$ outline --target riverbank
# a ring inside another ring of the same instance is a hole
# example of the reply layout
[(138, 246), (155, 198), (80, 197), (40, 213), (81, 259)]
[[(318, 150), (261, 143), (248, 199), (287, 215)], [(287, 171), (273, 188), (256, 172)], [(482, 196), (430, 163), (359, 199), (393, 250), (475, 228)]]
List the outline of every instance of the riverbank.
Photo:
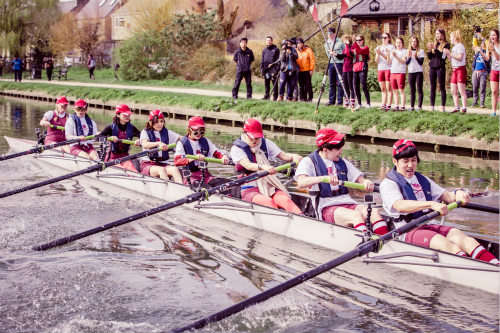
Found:
[(17, 83), (1, 81), (0, 88), (3, 95), (52, 101), (56, 96), (65, 95), (73, 99), (83, 97), (89, 100), (92, 106), (112, 110), (117, 103), (128, 103), (138, 113), (146, 113), (155, 108), (160, 108), (170, 113), (172, 118), (183, 118), (198, 114), (216, 123), (223, 123), (235, 126), (241, 126), (243, 118), (250, 116), (260, 117), (267, 129), (288, 132), (292, 134), (313, 134), (318, 126), (331, 126), (349, 134), (368, 137), (374, 140), (380, 139), (393, 140), (400, 137), (406, 137), (415, 141), (435, 145), (438, 150), (440, 146), (457, 147), (470, 149), (474, 152), (499, 152), (499, 133), (498, 118), (476, 114), (450, 114), (438, 112), (383, 112), (376, 109), (363, 109), (354, 113), (343, 108), (320, 106), (318, 114), (314, 114), (314, 106), (310, 103), (275, 103), (257, 100), (239, 100), (236, 105), (229, 98), (183, 93), (191, 90), (181, 89), (172, 93), (171, 88), (149, 87), (119, 88), (109, 85), (87, 84), (75, 85), (36, 83), (29, 82)]

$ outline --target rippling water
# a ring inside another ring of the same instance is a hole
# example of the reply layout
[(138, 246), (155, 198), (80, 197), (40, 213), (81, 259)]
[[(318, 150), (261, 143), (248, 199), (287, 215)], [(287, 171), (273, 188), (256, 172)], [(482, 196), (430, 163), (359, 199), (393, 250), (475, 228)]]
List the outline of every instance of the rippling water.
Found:
[[(207, 216), (181, 207), (86, 238), (67, 246), (41, 253), (32, 251), (31, 246), (88, 229), (157, 205), (158, 201), (125, 193), (111, 195), (98, 186), (85, 186), (76, 178), (0, 200), (0, 332), (167, 332), (242, 300), (335, 257), (337, 253)], [(203, 330), (202, 332), (438, 332), (499, 332), (499, 296), (459, 287), (385, 266), (367, 266), (355, 260), (270, 300)], [(494, 189), (488, 197), (479, 198), (483, 204), (498, 204), (498, 171), (491, 162), (438, 154), (423, 166), (445, 185), (472, 184), (477, 190)], [(0, 133), (32, 139), (34, 129), (47, 105), (26, 105), (9, 101), (0, 105)], [(39, 169), (21, 158), (0, 163), (0, 192), (47, 178)], [(375, 180), (390, 164), (388, 147), (350, 144), (345, 151)], [(462, 229), (498, 238), (498, 217), (483, 213), (461, 212), (450, 216), (450, 222)], [(307, 138), (300, 138), (300, 144), (289, 142), (287, 147), (303, 153), (312, 147)], [(237, 132), (224, 136), (211, 134), (218, 144), (227, 145)], [(0, 154), (7, 150), (3, 137), (0, 142)], [(281, 146), (286, 138), (276, 136)]]

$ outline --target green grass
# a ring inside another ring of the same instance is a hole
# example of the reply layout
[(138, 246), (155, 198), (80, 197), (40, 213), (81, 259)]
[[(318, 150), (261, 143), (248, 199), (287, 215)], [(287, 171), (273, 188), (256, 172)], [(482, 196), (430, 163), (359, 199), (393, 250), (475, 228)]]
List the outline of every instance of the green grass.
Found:
[(396, 113), (379, 111), (375, 108), (369, 109), (363, 109), (354, 113), (344, 108), (320, 106), (318, 114), (314, 113), (314, 105), (310, 103), (275, 103), (257, 100), (240, 100), (235, 105), (230, 98), (147, 91), (117, 89), (61, 86), (31, 83), (0, 82), (0, 90), (11, 90), (38, 91), (54, 96), (65, 95), (80, 98), (100, 100), (105, 102), (110, 100), (166, 106), (180, 106), (203, 110), (219, 112), (232, 111), (251, 116), (259, 116), (265, 119), (269, 118), (285, 124), (291, 119), (307, 120), (320, 124), (336, 123), (352, 126), (352, 132), (361, 131), (371, 128), (376, 128), (379, 132), (388, 129), (394, 131), (406, 130), (414, 132), (429, 132), (436, 135), (444, 135), (452, 137), (467, 135), (490, 142), (499, 140), (499, 120), (486, 115), (470, 114), (453, 114), (437, 112), (402, 112)]

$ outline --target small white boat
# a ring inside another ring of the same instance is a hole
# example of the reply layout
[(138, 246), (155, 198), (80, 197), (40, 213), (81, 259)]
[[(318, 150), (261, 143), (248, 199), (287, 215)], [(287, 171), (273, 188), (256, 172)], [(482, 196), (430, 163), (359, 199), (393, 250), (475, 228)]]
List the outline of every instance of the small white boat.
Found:
[[(209, 200), (183, 205), (203, 213), (208, 214), (261, 230), (336, 251), (345, 252), (352, 250), (361, 240), (363, 235), (356, 230), (324, 222), (310, 217), (292, 214), (283, 211), (246, 202), (236, 198), (224, 195), (212, 195)], [(394, 240), (384, 245), (380, 252), (360, 258), (369, 268), (373, 265), (390, 265), (402, 269), (471, 288), (478, 288), (489, 293), (500, 294), (500, 268), (496, 265), (465, 257), (455, 255)], [(167, 201), (177, 200), (192, 193), (191, 189), (187, 186), (146, 176), (117, 167), (111, 167), (100, 172), (83, 175), (87, 179), (98, 183), (102, 190), (128, 197), (135, 197), (139, 194)], [(57, 176), (85, 168), (94, 162), (63, 153), (56, 149), (30, 156), (30, 162), (35, 162), (50, 175)], [(5, 137), (13, 152), (28, 150), (35, 145), (34, 141), (9, 137)], [(310, 204), (309, 196), (294, 193), (294, 199), (303, 209)], [(478, 239), (484, 246), (498, 256), (498, 243)], [(417, 280), (419, 275), (414, 275)]]

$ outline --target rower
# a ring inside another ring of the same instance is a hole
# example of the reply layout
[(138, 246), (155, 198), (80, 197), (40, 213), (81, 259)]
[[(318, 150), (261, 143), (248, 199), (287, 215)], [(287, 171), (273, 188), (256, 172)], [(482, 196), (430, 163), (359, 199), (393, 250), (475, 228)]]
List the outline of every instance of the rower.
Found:
[[(62, 142), (66, 140), (65, 135), (64, 129), (56, 128), (57, 126), (64, 127), (66, 123), (68, 117), (66, 112), (68, 104), (68, 99), (64, 96), (60, 96), (56, 101), (56, 106), (55, 110), (46, 112), (40, 121), (40, 125), (47, 128), (47, 134), (45, 137), (44, 144), (47, 145), (53, 143)], [(62, 146), (62, 150), (67, 153), (70, 153), (70, 149), (69, 146)]]
[[(394, 144), (392, 153), (394, 168), (387, 173), (386, 178), (380, 183), (380, 193), (382, 198), (384, 210), (393, 220), (396, 228), (409, 221), (423, 215), (427, 211), (432, 210), (440, 212), (443, 217), (448, 214), (447, 205), (439, 201), (449, 203), (459, 201), (465, 204), (469, 202), (470, 196), (466, 190), (460, 189), (451, 192), (446, 190), (427, 177), (417, 172), (416, 169), (420, 161), (417, 148), (413, 142), (402, 138)], [(464, 256), (468, 255), (475, 259), (497, 264), (500, 262), (488, 251), (473, 238), (468, 236), (459, 229), (439, 224), (428, 224), (419, 227), (401, 236), (401, 240), (417, 245)]]
[(236, 170), (242, 176), (261, 170), (269, 171), (271, 175), (246, 184), (241, 187), (241, 196), (243, 200), (274, 208), (281, 208), (296, 214), (302, 214), (301, 210), (292, 200), (286, 188), (275, 175), (276, 172), (267, 159), (278, 158), (286, 162), (295, 161), (297, 164), (302, 158), (300, 155), (283, 152), (275, 143), (264, 137), (261, 123), (257, 119), (250, 118), (245, 121), (241, 137), (234, 141), (230, 152), (232, 160), (235, 164)]
[[(345, 141), (345, 135), (329, 128), (322, 128), (316, 134), (316, 144), (318, 149), (302, 160), (296, 169), (295, 178), (299, 188), (308, 188), (317, 193), (315, 204), (318, 218), (328, 222), (350, 227), (363, 232), (368, 231), (365, 222), (368, 215), (367, 206), (358, 204), (350, 195), (346, 187), (339, 185), (339, 181), (349, 181), (364, 184), (366, 191), (373, 192), (374, 184), (363, 176), (362, 172), (349, 161), (341, 157), (342, 152)], [(373, 232), (380, 235), (385, 234), (388, 230), (385, 222), (377, 209), (372, 209), (370, 217)], [(323, 182), (326, 176), (330, 178), (329, 184)]]
[[(184, 184), (191, 184), (203, 185), (207, 184), (213, 186), (217, 185), (226, 181), (221, 179), (215, 179), (205, 167), (200, 167), (200, 163), (203, 163), (205, 157), (212, 157), (221, 159), (226, 166), (229, 162), (229, 158), (217, 149), (217, 148), (209, 139), (205, 137), (205, 124), (201, 116), (190, 117), (188, 121), (187, 135), (183, 137), (177, 143), (174, 159), (175, 165), (179, 167), (187, 167), (190, 171), (184, 178)], [(185, 155), (196, 155), (199, 160), (189, 160)]]
[(165, 127), (165, 119), (163, 113), (158, 109), (150, 112), (148, 121), (145, 128), (141, 131), (140, 138), (140, 143), (143, 149), (146, 150), (159, 147), (163, 151), (152, 154), (148, 157), (141, 158), (140, 167), (142, 174), (163, 179), (169, 179), (171, 176), (175, 182), (182, 183), (182, 177), (178, 168), (172, 165), (168, 165), (167, 161), (169, 160), (168, 145), (170, 143), (175, 143), (180, 137), (180, 135)]
[[(120, 139), (132, 140), (133, 137), (140, 137), (140, 132), (131, 122), (131, 111), (128, 105), (124, 104), (116, 105), (115, 114), (113, 118), (112, 123), (103, 129), (100, 134), (108, 137), (112, 142), (110, 151), (106, 154), (105, 161), (115, 160), (129, 155), (130, 145), (119, 142)], [(126, 161), (118, 165), (132, 171), (138, 172), (139, 166), (134, 165), (133, 161)], [(135, 145), (139, 146), (141, 141), (137, 138)]]
[(65, 125), (65, 130), (66, 140), (69, 140), (78, 138), (82, 141), (71, 145), (70, 152), (74, 155), (85, 158), (89, 158), (93, 160), (98, 160), (98, 155), (90, 140), (84, 141), (84, 137), (97, 134), (97, 124), (91, 119), (87, 113), (87, 103), (82, 99), (75, 101), (74, 108), (75, 113), (71, 115)]

